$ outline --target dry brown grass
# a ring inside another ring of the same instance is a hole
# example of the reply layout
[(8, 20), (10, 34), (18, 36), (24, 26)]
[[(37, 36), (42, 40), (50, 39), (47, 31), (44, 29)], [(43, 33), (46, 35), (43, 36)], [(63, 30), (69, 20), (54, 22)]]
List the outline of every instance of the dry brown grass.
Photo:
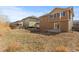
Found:
[(59, 52), (68, 52), (69, 50), (69, 48), (64, 46), (60, 46), (53, 48), (54, 51)]
[[(8, 26), (4, 25), (2, 27), (0, 26), (1, 27), (0, 32), (0, 51), (13, 51), (11, 52), (20, 51), (31, 51), (40, 52), (44, 51), (45, 53), (45, 51), (52, 52), (50, 51), (55, 52), (55, 51), (58, 52), (64, 52), (67, 51), (65, 52), (72, 51), (79, 51), (79, 32), (73, 32), (75, 31), (72, 32), (62, 33), (54, 35), (46, 35), (34, 33), (29, 32), (31, 31), (21, 29), (17, 29), (11, 30)], [(6, 29), (4, 30), (1, 29)], [(7, 30), (8, 29), (10, 30)]]
[(8, 30), (6, 31), (11, 30), (9, 26), (9, 24), (5, 23), (1, 23), (0, 21), (0, 30)]
[(64, 52), (67, 51), (65, 52), (72, 51), (79, 51), (79, 32), (73, 32), (75, 31), (71, 32), (61, 33), (60, 34), (52, 35), (46, 35), (35, 33), (31, 33), (30, 31), (22, 29), (17, 29), (11, 30), (8, 24), (4, 23), (0, 23), (0, 51), (11, 51), (9, 52), (13, 51), (11, 52), (20, 51), (29, 51), (40, 52), (44, 51), (44, 52), (48, 51), (49, 52), (56, 52), (54, 51), (59, 52)]
[(10, 51), (14, 52), (19, 50), (23, 48), (22, 47), (20, 43), (18, 42), (14, 42), (10, 44), (5, 50), (5, 51), (10, 52)]

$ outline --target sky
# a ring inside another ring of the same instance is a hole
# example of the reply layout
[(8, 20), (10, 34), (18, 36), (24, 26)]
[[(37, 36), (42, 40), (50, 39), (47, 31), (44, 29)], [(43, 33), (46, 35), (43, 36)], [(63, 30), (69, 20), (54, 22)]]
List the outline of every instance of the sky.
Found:
[[(8, 16), (7, 17), (10, 22), (12, 22), (23, 19), (24, 18), (30, 16), (34, 16), (38, 17), (42, 15), (46, 14), (53, 10), (53, 9), (57, 7), (62, 8), (66, 8), (70, 6), (0, 6), (0, 15)], [(79, 20), (79, 6), (75, 6), (73, 7), (74, 9), (74, 16), (75, 14), (74, 20)]]

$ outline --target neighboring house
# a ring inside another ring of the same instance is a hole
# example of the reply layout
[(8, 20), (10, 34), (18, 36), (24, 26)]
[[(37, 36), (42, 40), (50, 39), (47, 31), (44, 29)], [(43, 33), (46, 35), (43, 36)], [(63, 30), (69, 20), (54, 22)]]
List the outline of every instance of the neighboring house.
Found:
[(24, 18), (23, 21), (23, 25), (26, 29), (27, 28), (37, 27), (38, 22), (39, 24), (39, 19), (38, 18), (34, 16), (29, 16), (31, 17)]
[(18, 29), (22, 29), (23, 27), (23, 21), (21, 20), (14, 22), (10, 24), (10, 26), (12, 29), (16, 29), (14, 28)]
[(36, 28), (34, 27), (38, 28), (39, 26), (39, 19), (38, 18), (34, 16), (29, 16), (31, 17), (27, 17), (21, 20), (11, 23), (10, 26), (12, 28), (23, 29), (32, 28)]
[(73, 30), (78, 31), (79, 31), (79, 20), (74, 20), (73, 25)]
[(47, 31), (52, 32), (67, 32), (72, 30), (73, 24), (73, 19), (74, 13), (73, 12), (73, 8), (55, 8), (54, 10), (47, 14), (42, 16), (40, 16), (40, 31), (45, 32)]

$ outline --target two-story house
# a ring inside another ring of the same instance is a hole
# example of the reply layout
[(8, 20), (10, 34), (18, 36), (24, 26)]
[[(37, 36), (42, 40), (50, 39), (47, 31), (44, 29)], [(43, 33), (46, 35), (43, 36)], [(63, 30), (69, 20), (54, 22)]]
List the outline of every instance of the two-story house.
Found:
[(38, 27), (39, 27), (39, 19), (37, 17), (33, 16), (30, 16), (21, 20), (23, 20), (23, 25), (25, 28)]
[(58, 32), (67, 32), (72, 30), (73, 24), (73, 17), (74, 15), (73, 8), (54, 8), (56, 9), (52, 9), (54, 10), (49, 13), (45, 15), (41, 16), (40, 17), (40, 31), (45, 32), (43, 31), (47, 32), (45, 31)]

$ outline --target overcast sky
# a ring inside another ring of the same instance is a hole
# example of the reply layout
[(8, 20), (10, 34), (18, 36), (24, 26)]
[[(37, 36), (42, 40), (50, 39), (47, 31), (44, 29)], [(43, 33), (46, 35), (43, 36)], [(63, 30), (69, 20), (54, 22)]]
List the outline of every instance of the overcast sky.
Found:
[[(66, 8), (70, 6), (0, 6), (0, 15), (4, 15), (8, 17), (10, 19), (8, 20), (12, 22), (15, 21), (20, 20), (26, 17), (31, 16), (37, 16), (38, 17), (49, 12), (55, 8), (57, 7)], [(74, 20), (79, 20), (79, 6), (74, 6), (74, 11), (75, 15)]]

